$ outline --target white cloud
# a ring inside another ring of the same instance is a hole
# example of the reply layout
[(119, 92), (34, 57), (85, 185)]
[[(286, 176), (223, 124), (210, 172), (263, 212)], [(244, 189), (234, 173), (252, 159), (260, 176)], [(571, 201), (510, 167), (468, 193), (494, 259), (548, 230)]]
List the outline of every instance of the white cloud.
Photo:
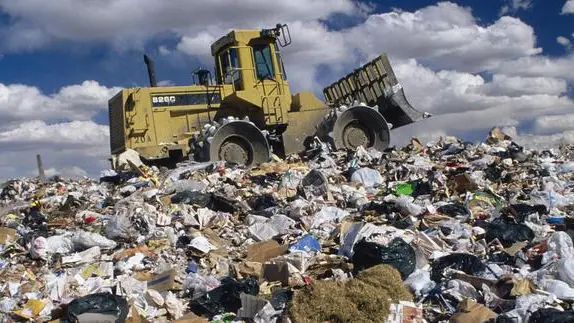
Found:
[(106, 161), (109, 154), (108, 141), (108, 126), (99, 125), (91, 121), (76, 121), (49, 125), (42, 121), (28, 121), (6, 130), (0, 132), (0, 168), (12, 169), (11, 171), (0, 174), (0, 180), (22, 175), (32, 176), (37, 174), (36, 165), (36, 154), (41, 154), (45, 168), (51, 172), (67, 176), (82, 176), (86, 174), (97, 176), (101, 169), (109, 167)]
[(567, 0), (562, 9), (561, 14), (570, 14), (574, 13), (574, 0)]
[[(109, 153), (109, 126), (97, 124), (90, 119), (99, 112), (107, 110), (107, 102), (120, 88), (107, 88), (94, 81), (85, 81), (80, 84), (67, 86), (52, 94), (44, 94), (35, 87), (21, 84), (0, 85), (0, 168), (9, 170), (0, 174), (0, 179), (24, 175), (36, 175), (35, 157), (38, 152), (42, 155), (46, 169), (51, 168), (58, 173), (66, 175), (79, 175), (87, 173), (95, 177), (106, 164), (106, 160)], [(50, 123), (42, 120), (53, 120), (58, 123)], [(61, 119), (69, 119), (74, 121), (62, 122)]]
[(170, 86), (174, 86), (176, 84), (173, 81), (169, 80), (160, 80), (162, 81), (158, 81), (157, 84), (160, 87)]
[(562, 78), (570, 81), (574, 81), (574, 54), (569, 54), (568, 56), (553, 58), (542, 56), (528, 56), (519, 58), (515, 60), (504, 62), (494, 71), (508, 75), (527, 76), (531, 76), (535, 77), (540, 76)]
[[(552, 129), (552, 122), (545, 122), (544, 116), (555, 115), (557, 119), (562, 115), (569, 115), (574, 109), (574, 102), (564, 94), (568, 87), (564, 80), (547, 77), (510, 77), (505, 75), (495, 74), (492, 81), (486, 81), (481, 77), (466, 73), (447, 71), (435, 72), (412, 60), (395, 64), (395, 71), (404, 88), (408, 99), (415, 108), (432, 113), (436, 116), (421, 122), (395, 130), (393, 134), (393, 142), (398, 145), (405, 144), (411, 136), (426, 136), (430, 133), (445, 133), (451, 135), (467, 135), (478, 132), (484, 137), (489, 129), (494, 126), (505, 126), (524, 127), (533, 120), (538, 124), (532, 136), (551, 134), (568, 129), (563, 125)], [(541, 128), (544, 122), (545, 128)]]
[(563, 36), (558, 36), (557, 38), (557, 42), (561, 45), (567, 48), (570, 48), (572, 44), (571, 45), (571, 41), (567, 38)]
[(532, 6), (532, 0), (506, 0), (507, 4), (502, 7), (500, 11), (500, 16), (510, 13), (516, 13), (519, 9), (525, 10), (530, 9)]
[(73, 146), (84, 146), (86, 147), (97, 146), (108, 140), (108, 126), (95, 124), (93, 121), (74, 121), (70, 122), (53, 124), (49, 125), (42, 121), (31, 121), (20, 123), (17, 127), (1, 132), (0, 133), (0, 147), (6, 144), (38, 147), (47, 144), (57, 143), (60, 147)]
[(4, 44), (10, 49), (38, 48), (50, 42), (59, 41), (87, 42), (94, 41), (106, 42), (110, 41), (120, 46), (128, 42), (133, 46), (139, 46), (144, 40), (166, 33), (173, 33), (179, 35), (192, 35), (219, 25), (222, 29), (229, 28), (251, 28), (255, 21), (263, 27), (272, 26), (278, 22), (299, 20), (306, 21), (324, 18), (335, 12), (350, 13), (362, 11), (362, 7), (354, 5), (352, 0), (299, 0), (277, 1), (270, 5), (266, 0), (247, 0), (236, 2), (221, 0), (169, 1), (145, 0), (59, 0), (48, 4), (41, 0), (0, 0), (0, 6), (4, 12), (14, 18), (15, 23), (4, 34)]
[(551, 77), (526, 77), (508, 76), (501, 74), (495, 74), (491, 82), (485, 85), (481, 90), (483, 93), (487, 93), (491, 95), (522, 96), (520, 95), (535, 94), (560, 95), (566, 93), (567, 89), (567, 83), (565, 80)]
[(121, 89), (116, 87), (110, 88), (101, 85), (95, 81), (84, 81), (82, 84), (63, 87), (57, 93), (50, 95), (43, 94), (38, 88), (31, 86), (19, 84), (13, 84), (7, 85), (0, 83), (0, 117), (3, 122), (18, 120), (26, 120), (32, 117), (38, 119), (55, 119), (88, 120), (96, 113), (103, 110), (107, 110), (107, 100), (117, 93)]
[(532, 28), (517, 18), (507, 17), (502, 17), (493, 24), (485, 27), (478, 25), (470, 10), (449, 2), (443, 2), (436, 5), (423, 8), (414, 12), (393, 12), (370, 16), (365, 23), (354, 28), (349, 31), (348, 40), (352, 46), (363, 51), (370, 57), (377, 55), (381, 52), (386, 52), (395, 58), (415, 58), (439, 69), (454, 69), (467, 72), (478, 72), (496, 67), (503, 61), (536, 54), (541, 52), (540, 48), (535, 47), (536, 39)]
[(535, 124), (535, 128), (537, 133), (545, 134), (568, 130), (574, 130), (574, 114), (570, 113), (571, 114), (553, 115), (549, 115), (540, 117), (536, 119)]

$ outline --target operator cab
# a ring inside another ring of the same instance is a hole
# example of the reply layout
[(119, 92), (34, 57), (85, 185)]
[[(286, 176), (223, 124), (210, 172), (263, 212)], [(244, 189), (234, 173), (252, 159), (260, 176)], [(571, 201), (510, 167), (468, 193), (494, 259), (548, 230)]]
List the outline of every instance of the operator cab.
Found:
[(291, 43), (290, 33), (287, 25), (277, 25), (276, 28), (259, 30), (235, 30), (222, 37), (212, 44), (211, 49), (212, 54), (215, 60), (216, 80), (218, 84), (229, 84), (233, 85), (235, 91), (242, 91), (246, 89), (246, 85), (253, 84), (267, 80), (275, 81), (286, 80), (286, 76), (283, 62), (278, 46), (284, 47)]

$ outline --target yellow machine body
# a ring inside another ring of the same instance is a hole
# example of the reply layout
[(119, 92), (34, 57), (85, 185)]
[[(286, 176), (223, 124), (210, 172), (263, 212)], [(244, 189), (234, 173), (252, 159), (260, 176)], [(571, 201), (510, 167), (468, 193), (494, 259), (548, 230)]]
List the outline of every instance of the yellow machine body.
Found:
[[(279, 48), (291, 42), (289, 31), (284, 24), (273, 29), (255, 30), (233, 30), (212, 44), (211, 49), (215, 65), (214, 82), (204, 69), (202, 74), (198, 73), (199, 82), (195, 85), (156, 87), (154, 68), (147, 62), (151, 86), (123, 89), (109, 101), (110, 148), (113, 157), (129, 148), (138, 152), (144, 161), (177, 161), (197, 153), (198, 148), (203, 146), (191, 144), (206, 139), (207, 128), (221, 126), (221, 120), (248, 118), (251, 128), (238, 124), (229, 129), (220, 131), (222, 138), (214, 138), (220, 147), (213, 147), (214, 134), (210, 138), (204, 159), (235, 159), (249, 163), (266, 158), (265, 145), (274, 153), (281, 156), (301, 151), (314, 136), (324, 137), (329, 134), (317, 132), (318, 126), (338, 105), (352, 105), (355, 99), (375, 107), (387, 120), (400, 126), (419, 120), (424, 116), (408, 104), (385, 55), (380, 56), (324, 89), (326, 101), (319, 100), (311, 91), (292, 94)], [(233, 143), (228, 145), (226, 139), (240, 132), (246, 133)], [(264, 136), (250, 137), (249, 128), (264, 132)], [(267, 143), (249, 144), (264, 137)], [(237, 154), (237, 147), (244, 147), (246, 152)], [(353, 136), (351, 131), (344, 135), (344, 128), (339, 131), (344, 136)]]

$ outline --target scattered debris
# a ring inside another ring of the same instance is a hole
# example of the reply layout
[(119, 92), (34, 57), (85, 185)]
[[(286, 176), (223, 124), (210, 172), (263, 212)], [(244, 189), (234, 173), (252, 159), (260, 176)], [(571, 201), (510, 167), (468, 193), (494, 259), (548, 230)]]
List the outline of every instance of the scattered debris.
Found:
[(485, 143), (470, 145), (450, 136), (426, 145), (414, 138), (409, 146), (380, 153), (366, 150), (323, 152), (308, 160), (295, 156), (249, 168), (223, 163), (182, 162), (173, 170), (145, 166), (132, 150), (115, 159), (118, 172), (105, 170), (99, 180), (52, 178), (43, 179), (15, 179), (0, 185), (0, 320), (61, 321), (83, 320), (141, 322), (283, 322), (287, 317), (296, 322), (470, 322), (491, 320), (521, 322), (569, 321), (574, 316), (570, 305), (574, 298), (574, 172), (569, 146), (560, 150), (530, 151), (521, 148), (497, 128), (492, 130)]

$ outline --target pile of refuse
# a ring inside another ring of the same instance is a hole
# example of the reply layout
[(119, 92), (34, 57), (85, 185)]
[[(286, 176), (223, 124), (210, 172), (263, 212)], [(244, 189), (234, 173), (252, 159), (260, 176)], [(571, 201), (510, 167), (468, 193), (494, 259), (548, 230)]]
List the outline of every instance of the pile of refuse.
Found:
[(128, 151), (117, 159), (116, 171), (106, 170), (98, 180), (53, 177), (44, 181), (34, 178), (9, 180), (0, 187), (0, 311), (2, 322), (37, 320), (59, 322), (337, 322), (552, 322), (574, 320), (574, 171), (574, 148), (566, 146), (540, 152), (523, 148), (495, 127), (483, 143), (473, 144), (449, 136), (425, 145), (414, 137), (407, 147), (380, 152), (360, 148), (355, 151), (330, 151), (326, 143), (302, 156), (291, 156), (249, 168), (222, 162), (208, 163), (182, 162), (174, 170), (145, 166), (134, 151)]

